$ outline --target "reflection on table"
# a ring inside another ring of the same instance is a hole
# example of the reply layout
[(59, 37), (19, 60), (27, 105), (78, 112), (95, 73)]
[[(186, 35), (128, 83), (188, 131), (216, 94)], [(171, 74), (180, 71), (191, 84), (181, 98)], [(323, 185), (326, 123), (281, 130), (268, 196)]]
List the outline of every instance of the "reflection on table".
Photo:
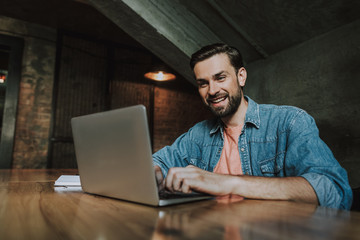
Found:
[(55, 180), (62, 174), (76, 174), (76, 170), (0, 170), (0, 239), (232, 239), (236, 240), (241, 239), (360, 239), (360, 213), (335, 210), (302, 203), (283, 201), (245, 200), (239, 197), (227, 197), (197, 202), (158, 208), (87, 194), (77, 190), (55, 191), (53, 185)]

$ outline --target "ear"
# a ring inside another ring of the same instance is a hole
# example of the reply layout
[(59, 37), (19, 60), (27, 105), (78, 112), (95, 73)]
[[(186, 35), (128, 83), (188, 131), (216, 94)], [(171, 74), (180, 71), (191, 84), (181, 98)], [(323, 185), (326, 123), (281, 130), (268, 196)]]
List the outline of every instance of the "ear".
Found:
[(237, 75), (239, 83), (240, 86), (243, 87), (244, 87), (246, 82), (247, 76), (247, 72), (245, 68), (243, 67), (241, 67), (238, 71)]

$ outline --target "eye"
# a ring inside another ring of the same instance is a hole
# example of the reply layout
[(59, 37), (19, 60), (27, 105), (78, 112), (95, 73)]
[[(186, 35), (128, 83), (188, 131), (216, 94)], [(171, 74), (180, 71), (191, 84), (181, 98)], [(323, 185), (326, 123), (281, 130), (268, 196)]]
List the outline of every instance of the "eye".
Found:
[(216, 80), (220, 81), (225, 79), (226, 77), (226, 75), (220, 75), (218, 76), (217, 76)]
[(207, 86), (208, 84), (208, 82), (206, 81), (197, 81), (198, 86), (199, 88), (203, 88)]

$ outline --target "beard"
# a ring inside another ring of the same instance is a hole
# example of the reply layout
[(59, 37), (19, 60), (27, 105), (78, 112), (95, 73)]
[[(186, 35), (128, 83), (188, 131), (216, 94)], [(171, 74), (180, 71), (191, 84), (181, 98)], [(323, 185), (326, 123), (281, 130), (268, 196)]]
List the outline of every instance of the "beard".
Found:
[(238, 109), (241, 103), (241, 101), (242, 95), (240, 86), (239, 85), (237, 93), (235, 95), (231, 96), (227, 93), (228, 94), (218, 94), (208, 99), (215, 98), (221, 96), (225, 97), (225, 95), (228, 99), (228, 104), (224, 107), (214, 107), (210, 105), (212, 104), (206, 104), (210, 110), (216, 117), (220, 117), (221, 118), (229, 116), (235, 113)]

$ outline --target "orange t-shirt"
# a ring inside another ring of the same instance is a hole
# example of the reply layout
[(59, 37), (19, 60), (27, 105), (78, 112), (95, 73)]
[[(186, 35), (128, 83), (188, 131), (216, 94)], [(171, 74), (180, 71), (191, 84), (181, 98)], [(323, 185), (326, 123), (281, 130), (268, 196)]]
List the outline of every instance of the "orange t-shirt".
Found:
[(224, 127), (224, 144), (220, 159), (212, 172), (216, 173), (235, 175), (242, 175), (241, 161), (238, 146), (238, 142), (242, 129), (242, 125), (234, 127)]

